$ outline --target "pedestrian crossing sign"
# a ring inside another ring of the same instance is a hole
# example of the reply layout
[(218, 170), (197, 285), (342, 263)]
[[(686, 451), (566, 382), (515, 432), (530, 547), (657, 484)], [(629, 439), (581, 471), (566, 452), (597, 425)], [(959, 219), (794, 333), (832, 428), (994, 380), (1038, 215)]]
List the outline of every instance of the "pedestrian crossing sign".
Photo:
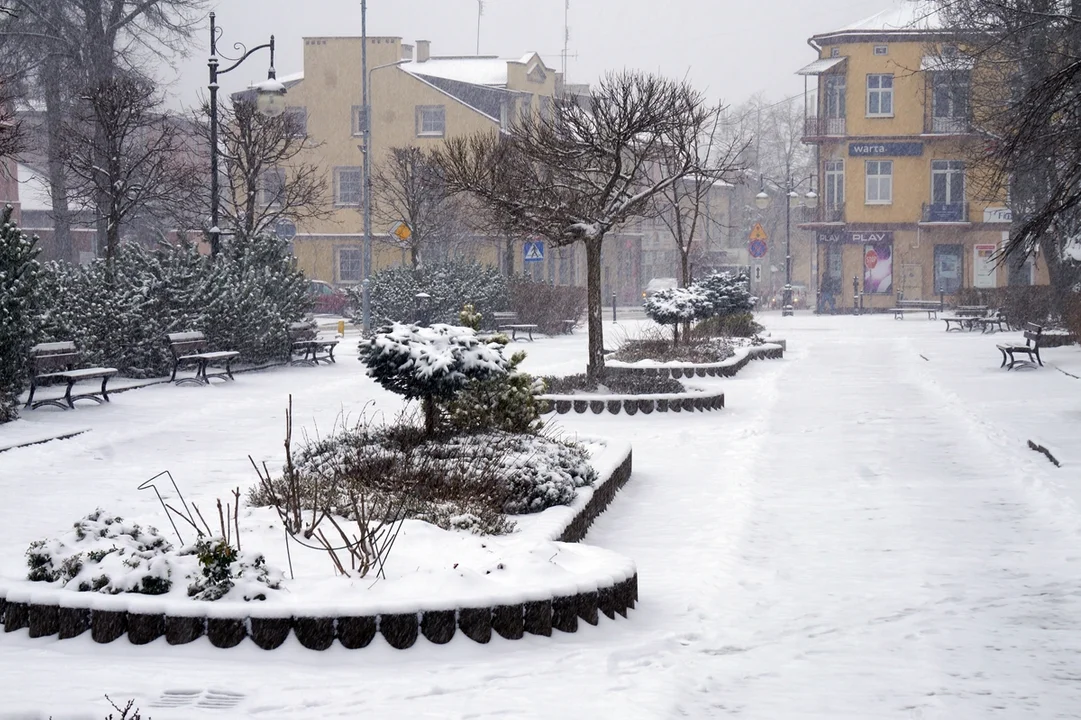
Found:
[(544, 245), (543, 241), (525, 241), (523, 250), (525, 262), (538, 262), (544, 260)]

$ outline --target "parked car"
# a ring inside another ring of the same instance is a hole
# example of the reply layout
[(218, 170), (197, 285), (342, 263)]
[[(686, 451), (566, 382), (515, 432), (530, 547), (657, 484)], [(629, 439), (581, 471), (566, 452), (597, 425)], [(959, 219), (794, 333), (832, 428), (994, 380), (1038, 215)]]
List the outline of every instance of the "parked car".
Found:
[(660, 290), (671, 289), (678, 287), (678, 282), (676, 278), (653, 278), (648, 282), (646, 287), (642, 294), (644, 300)]
[(337, 289), (328, 283), (316, 280), (310, 280), (308, 292), (313, 302), (313, 312), (319, 314), (343, 315), (349, 303), (349, 295), (342, 290)]

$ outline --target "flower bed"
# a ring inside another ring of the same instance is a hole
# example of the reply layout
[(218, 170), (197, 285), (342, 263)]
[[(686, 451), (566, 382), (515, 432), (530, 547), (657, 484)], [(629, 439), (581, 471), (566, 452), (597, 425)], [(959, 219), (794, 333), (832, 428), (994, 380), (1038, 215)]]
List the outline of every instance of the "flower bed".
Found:
[[(265, 650), (281, 646), (292, 634), (307, 649), (326, 649), (336, 641), (348, 649), (368, 646), (378, 633), (394, 648), (411, 647), (421, 635), (433, 643), (446, 643), (459, 631), (477, 642), (488, 642), (493, 633), (512, 640), (530, 634), (549, 635), (555, 630), (575, 632), (580, 620), (595, 625), (601, 613), (611, 618), (632, 608), (637, 598), (637, 575), (632, 561), (603, 549), (557, 541), (578, 540), (630, 476), (631, 459), (629, 446), (608, 446), (593, 441), (589, 445), (600, 478), (590, 487), (582, 488), (571, 504), (522, 518), (518, 531), (505, 537), (476, 537), (463, 532), (445, 531), (420, 521), (408, 521), (403, 531), (405, 547), (396, 551), (394, 564), (404, 571), (385, 580), (328, 578), (325, 572), (297, 586), (283, 580), (281, 592), (268, 593), (264, 601), (246, 602), (226, 596), (215, 602), (200, 602), (167, 595), (81, 593), (27, 581), (0, 582), (0, 618), (7, 632), (28, 628), (31, 637), (55, 636), (68, 639), (89, 632), (95, 642), (110, 642), (126, 635), (131, 643), (142, 644), (164, 636), (169, 644), (185, 644), (205, 635), (216, 647), (233, 647), (248, 637)], [(268, 530), (269, 511), (252, 510), (245, 537), (246, 548), (256, 527), (263, 527), (255, 545), (268, 548), (271, 537), (280, 538), (280, 530)], [(293, 561), (304, 574), (304, 560), (294, 548)]]
[(605, 365), (609, 373), (624, 374), (650, 375), (676, 378), (689, 377), (731, 377), (735, 375), (752, 360), (765, 359), (782, 359), (784, 352), (784, 345), (780, 343), (766, 343), (761, 345), (746, 347), (737, 349), (733, 357), (722, 362), (705, 364), (692, 364), (675, 362), (661, 363), (645, 360), (634, 363), (622, 363), (612, 360)]

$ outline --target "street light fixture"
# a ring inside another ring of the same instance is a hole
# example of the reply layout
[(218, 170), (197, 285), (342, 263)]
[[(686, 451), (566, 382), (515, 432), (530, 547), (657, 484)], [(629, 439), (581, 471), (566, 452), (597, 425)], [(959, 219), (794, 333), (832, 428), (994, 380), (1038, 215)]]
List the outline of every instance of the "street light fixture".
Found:
[(220, 34), (213, 11), (209, 15), (210, 23), (210, 56), (208, 60), (210, 102), (211, 217), (211, 225), (209, 232), (212, 255), (217, 255), (220, 249), (220, 226), (218, 119), (217, 97), (219, 76), (235, 69), (256, 51), (266, 48), (270, 50), (270, 64), (267, 80), (252, 86), (257, 96), (256, 105), (259, 112), (269, 118), (279, 117), (285, 110), (284, 99), (286, 88), (276, 77), (274, 62), (275, 40), (272, 34), (268, 43), (248, 49), (241, 43), (234, 43), (234, 49), (244, 53), (237, 59), (220, 56), (234, 63), (225, 69), (219, 69), (219, 56), (217, 44)]
[[(803, 182), (794, 183), (789, 179), (786, 194), (788, 198), (786, 205), (786, 236), (785, 281), (782, 299), (782, 316), (789, 316), (795, 314), (792, 305), (792, 296), (793, 292), (791, 270), (792, 272), (791, 253), (791, 208), (803, 206), (812, 209), (817, 207), (818, 197), (815, 192), (809, 191), (801, 198), (794, 188)], [(755, 197), (756, 206), (760, 209), (765, 209), (770, 204), (770, 198), (763, 188)]]

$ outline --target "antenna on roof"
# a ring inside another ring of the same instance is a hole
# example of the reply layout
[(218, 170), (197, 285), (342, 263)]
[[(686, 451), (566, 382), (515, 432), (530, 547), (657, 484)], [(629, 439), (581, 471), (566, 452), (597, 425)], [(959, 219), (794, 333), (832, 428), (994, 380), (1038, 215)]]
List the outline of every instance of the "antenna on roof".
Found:
[(481, 20), (481, 16), (483, 15), (484, 7), (484, 0), (477, 0), (478, 5), (477, 26), (476, 55), (480, 56), (480, 42)]
[(562, 68), (563, 82), (566, 83), (568, 50), (570, 34), (569, 19), (569, 14), (570, 0), (565, 0), (564, 36), (564, 44), (562, 54)]

